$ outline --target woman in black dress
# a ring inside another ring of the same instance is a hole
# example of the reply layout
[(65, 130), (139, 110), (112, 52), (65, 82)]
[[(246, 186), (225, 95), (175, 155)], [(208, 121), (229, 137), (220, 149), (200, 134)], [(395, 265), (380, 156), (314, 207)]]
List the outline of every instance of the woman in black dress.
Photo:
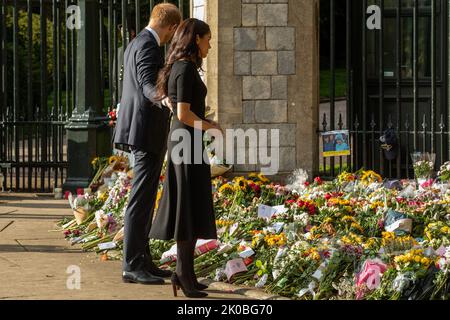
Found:
[[(210, 166), (204, 159), (203, 133), (210, 129), (222, 130), (216, 123), (205, 119), (205, 100), (207, 89), (199, 75), (199, 70), (210, 49), (211, 32), (209, 26), (205, 22), (195, 19), (186, 19), (178, 28), (172, 41), (166, 64), (160, 73), (157, 86), (159, 100), (168, 96), (174, 109), (174, 116), (168, 143), (168, 154), (166, 174), (161, 201), (150, 234), (150, 238), (166, 240), (175, 239), (177, 243), (177, 262), (176, 271), (172, 277), (172, 281), (175, 297), (177, 288), (181, 287), (185, 295), (189, 297), (203, 297), (207, 295), (203, 290), (208, 287), (198, 283), (194, 271), (194, 252), (197, 239), (217, 239), (212, 197)], [(184, 149), (179, 152), (181, 140)]]

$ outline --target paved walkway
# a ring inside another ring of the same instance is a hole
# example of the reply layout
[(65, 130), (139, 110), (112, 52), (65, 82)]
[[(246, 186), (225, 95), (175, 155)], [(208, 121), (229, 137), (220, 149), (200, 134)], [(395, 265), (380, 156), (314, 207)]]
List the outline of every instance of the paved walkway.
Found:
[[(149, 286), (121, 283), (121, 261), (100, 261), (96, 254), (83, 252), (78, 247), (71, 247), (60, 232), (50, 232), (56, 228), (55, 223), (63, 217), (72, 215), (71, 211), (66, 200), (55, 200), (47, 196), (0, 193), (0, 299), (110, 299), (139, 300), (143, 299), (160, 300), (174, 299), (171, 286), (167, 280), (166, 285), (156, 286)], [(253, 295), (237, 294), (235, 288), (213, 284), (208, 291), (209, 295), (207, 299), (238, 299), (261, 298)], [(68, 277), (72, 276), (66, 270), (71, 266), (79, 266), (81, 277), (80, 289), (71, 290), (67, 288)], [(180, 296), (184, 298), (180, 291)]]

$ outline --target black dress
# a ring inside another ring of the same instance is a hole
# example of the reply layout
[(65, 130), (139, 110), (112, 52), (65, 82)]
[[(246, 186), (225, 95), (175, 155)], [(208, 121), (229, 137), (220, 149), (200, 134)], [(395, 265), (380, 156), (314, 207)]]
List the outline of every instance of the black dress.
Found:
[[(165, 240), (174, 239), (178, 241), (201, 239), (213, 239), (217, 238), (212, 196), (210, 164), (203, 160), (204, 145), (200, 142), (194, 149), (194, 131), (198, 137), (204, 133), (179, 121), (176, 110), (177, 102), (191, 103), (191, 110), (201, 119), (205, 120), (205, 100), (207, 89), (202, 80), (194, 63), (190, 61), (183, 60), (177, 62), (173, 65), (168, 84), (168, 94), (174, 107), (174, 117), (168, 141), (168, 154), (166, 174), (160, 203), (150, 233), (150, 238)], [(185, 151), (174, 153), (185, 156), (184, 152), (187, 152), (188, 161), (172, 161), (172, 150), (178, 145), (181, 140), (171, 141), (172, 133), (178, 129), (183, 129), (190, 133), (191, 141)], [(199, 153), (201, 144), (202, 155), (195, 155), (194, 151)], [(199, 158), (202, 159), (199, 164)]]

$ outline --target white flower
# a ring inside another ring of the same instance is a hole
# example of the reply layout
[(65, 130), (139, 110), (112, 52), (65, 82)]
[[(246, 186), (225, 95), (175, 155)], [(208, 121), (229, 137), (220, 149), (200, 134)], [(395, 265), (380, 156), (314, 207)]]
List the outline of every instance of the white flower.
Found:
[(289, 184), (285, 187), (289, 190), (295, 190), (300, 192), (301, 191), (305, 189), (304, 183), (308, 180), (308, 173), (303, 169), (296, 169), (291, 176), (287, 179), (288, 183)]
[(402, 292), (405, 289), (409, 287), (411, 282), (413, 281), (413, 277), (411, 273), (409, 272), (405, 272), (407, 273), (399, 273), (393, 282), (393, 289), (398, 292)]

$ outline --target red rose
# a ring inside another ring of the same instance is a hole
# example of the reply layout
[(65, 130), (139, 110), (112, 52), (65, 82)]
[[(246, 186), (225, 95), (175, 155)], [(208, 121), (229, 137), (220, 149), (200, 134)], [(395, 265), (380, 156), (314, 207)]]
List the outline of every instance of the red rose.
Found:
[(110, 119), (115, 120), (117, 119), (117, 115), (115, 110), (113, 110), (108, 113), (108, 114), (110, 118)]
[(317, 183), (319, 185), (321, 185), (323, 182), (320, 177), (316, 177), (314, 180), (316, 184)]
[(76, 192), (77, 190), (77, 195), (84, 195), (84, 189), (82, 188), (77, 188)]
[(64, 195), (64, 199), (66, 199), (66, 201), (71, 193), (70, 191), (66, 191)]
[(253, 191), (257, 193), (260, 192), (261, 189), (259, 185), (253, 183), (249, 183), (249, 185), (253, 190)]
[(308, 187), (310, 184), (307, 180), (304, 184), (304, 186)]
[(333, 196), (329, 193), (326, 193), (328, 194), (324, 194), (326, 195), (324, 196), (326, 200), (328, 200)]

